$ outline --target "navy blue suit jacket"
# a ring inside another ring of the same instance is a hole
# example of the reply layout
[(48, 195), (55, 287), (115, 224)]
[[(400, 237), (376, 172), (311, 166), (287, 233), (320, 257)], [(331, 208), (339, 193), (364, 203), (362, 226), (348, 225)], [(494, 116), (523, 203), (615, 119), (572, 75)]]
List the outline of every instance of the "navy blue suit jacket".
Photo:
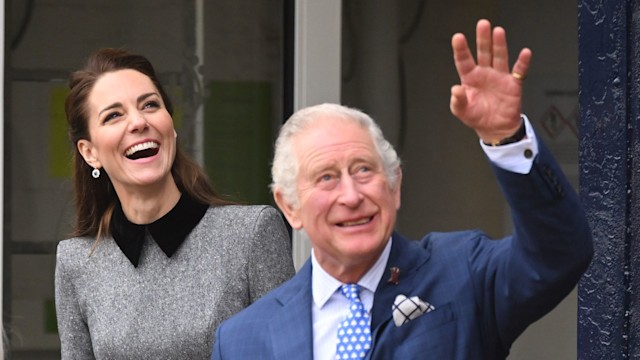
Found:
[[(512, 210), (515, 231), (512, 236), (499, 240), (493, 240), (479, 230), (447, 233), (432, 233), (418, 241), (407, 240), (395, 232), (386, 271), (376, 290), (372, 312), (373, 344), (368, 359), (505, 359), (515, 339), (533, 322), (551, 310), (571, 291), (590, 262), (593, 250), (591, 233), (578, 198), (544, 145), (540, 144), (539, 153), (529, 174), (517, 174), (494, 167), (500, 185)], [(309, 260), (301, 270), (291, 279), (221, 325), (217, 331), (212, 359), (226, 360), (245, 359), (313, 359), (311, 265)], [(425, 314), (399, 327), (394, 324), (392, 317), (392, 304), (398, 294), (417, 296), (435, 306), (435, 310)], [(398, 285), (389, 282), (390, 268), (395, 266), (401, 270)]]

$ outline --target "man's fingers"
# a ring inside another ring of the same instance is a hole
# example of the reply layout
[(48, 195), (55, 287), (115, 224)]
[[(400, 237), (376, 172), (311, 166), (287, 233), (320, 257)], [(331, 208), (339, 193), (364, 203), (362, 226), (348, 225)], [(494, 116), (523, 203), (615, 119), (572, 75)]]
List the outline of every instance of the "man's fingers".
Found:
[(454, 62), (459, 76), (462, 77), (471, 71), (475, 68), (476, 64), (471, 53), (464, 35), (458, 33), (453, 35), (452, 40), (452, 46), (454, 58)]
[(479, 66), (487, 66), (487, 67), (492, 65), (492, 44), (491, 29), (491, 25), (489, 21), (484, 19), (478, 21), (476, 28), (477, 61)]
[(452, 114), (459, 118), (461, 118), (464, 113), (468, 103), (467, 100), (466, 91), (464, 87), (460, 85), (454, 85), (451, 89), (450, 109)]
[(493, 38), (493, 67), (498, 71), (505, 73), (509, 71), (508, 51), (506, 38), (506, 34), (504, 29), (500, 27), (495, 27), (492, 34)]
[(515, 78), (521, 81), (525, 79), (528, 73), (532, 57), (532, 53), (530, 49), (524, 47), (521, 51), (516, 62), (513, 67), (512, 74)]

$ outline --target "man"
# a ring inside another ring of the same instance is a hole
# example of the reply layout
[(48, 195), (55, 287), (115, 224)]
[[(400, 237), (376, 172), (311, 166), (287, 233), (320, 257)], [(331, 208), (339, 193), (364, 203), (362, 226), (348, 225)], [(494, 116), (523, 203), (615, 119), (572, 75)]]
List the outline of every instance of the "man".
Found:
[(520, 114), (522, 86), (532, 54), (524, 48), (509, 73), (505, 30), (482, 20), (477, 25), (477, 64), (473, 59), (464, 36), (456, 33), (451, 40), (461, 84), (452, 87), (451, 112), (478, 134), (513, 213), (515, 234), (495, 242), (479, 231), (429, 234), (420, 241), (409, 241), (394, 231), (402, 174), (398, 157), (371, 118), (359, 111), (337, 105), (325, 104), (300, 110), (283, 126), (277, 141), (272, 173), (274, 198), (292, 226), (307, 233), (313, 247), (312, 256), (295, 277), (221, 325), (217, 331), (213, 359), (334, 359), (359, 358), (382, 359), (505, 359), (512, 344), (528, 325), (549, 311), (570, 292), (590, 262), (593, 250), (590, 231), (577, 196), (542, 143), (538, 142), (528, 120)]

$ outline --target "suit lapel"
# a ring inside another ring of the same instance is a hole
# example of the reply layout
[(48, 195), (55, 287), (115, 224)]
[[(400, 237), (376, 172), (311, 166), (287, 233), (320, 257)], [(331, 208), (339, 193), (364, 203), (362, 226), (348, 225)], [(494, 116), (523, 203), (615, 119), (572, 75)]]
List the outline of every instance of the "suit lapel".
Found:
[[(275, 359), (282, 359), (289, 358), (294, 354), (296, 358), (307, 359), (313, 359), (313, 346), (311, 304), (312, 299), (311, 290), (311, 265), (309, 260), (304, 265), (291, 281), (284, 292), (278, 296), (278, 300), (282, 303), (282, 308), (277, 311), (270, 326), (270, 336), (272, 341)], [(289, 337), (287, 334), (293, 334)]]
[[(311, 283), (311, 263), (309, 259), (300, 270), (277, 297), (282, 306), (275, 315), (270, 326), (270, 335), (274, 352), (274, 359), (290, 358), (294, 353), (296, 358), (307, 359), (313, 359), (313, 340), (311, 306), (312, 302)], [(408, 240), (394, 232), (392, 246), (386, 269), (374, 296), (374, 305), (372, 311), (372, 324), (374, 344), (376, 336), (382, 325), (388, 322), (392, 315), (391, 306), (398, 294), (410, 295), (414, 289), (415, 273), (428, 259), (430, 254), (429, 248), (424, 248), (418, 245), (418, 242)], [(398, 267), (400, 271), (397, 284), (390, 283), (391, 267)], [(290, 336), (286, 334), (294, 334)]]
[[(415, 241), (409, 241), (397, 233), (394, 233), (392, 246), (385, 272), (379, 284), (374, 297), (374, 305), (372, 311), (372, 326), (374, 339), (380, 325), (388, 321), (392, 316), (392, 305), (395, 299), (398, 294), (404, 294), (408, 296), (414, 291), (415, 273), (430, 257), (430, 249), (419, 246), (419, 243)], [(392, 266), (398, 268), (400, 272), (396, 284), (390, 282)]]

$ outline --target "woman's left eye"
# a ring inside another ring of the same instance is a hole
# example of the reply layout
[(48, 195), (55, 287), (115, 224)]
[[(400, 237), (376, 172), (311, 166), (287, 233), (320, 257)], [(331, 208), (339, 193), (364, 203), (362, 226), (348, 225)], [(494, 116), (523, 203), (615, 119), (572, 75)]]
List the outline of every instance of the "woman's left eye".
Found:
[(146, 102), (143, 107), (146, 108), (157, 108), (159, 107), (159, 103), (155, 101), (148, 101), (150, 102)]

